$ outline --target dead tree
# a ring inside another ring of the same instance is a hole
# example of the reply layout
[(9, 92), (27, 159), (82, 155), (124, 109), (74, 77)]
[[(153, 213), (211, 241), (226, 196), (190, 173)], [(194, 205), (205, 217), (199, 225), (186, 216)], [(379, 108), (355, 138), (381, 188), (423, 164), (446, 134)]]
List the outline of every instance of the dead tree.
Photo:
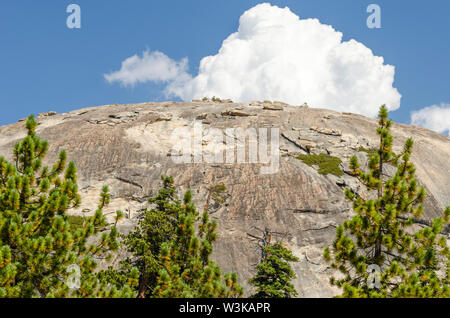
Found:
[(263, 235), (259, 236), (256, 236), (249, 233), (246, 234), (252, 238), (257, 240), (257, 245), (261, 252), (261, 262), (262, 262), (266, 259), (267, 255), (266, 254), (265, 247), (271, 244), (272, 238), (274, 237), (279, 238), (275, 241), (278, 242), (280, 241), (280, 235), (282, 240), (286, 238), (288, 234), (279, 232), (272, 231), (267, 227), (266, 226), (263, 230), (257, 227), (252, 227), (256, 230), (258, 231)]

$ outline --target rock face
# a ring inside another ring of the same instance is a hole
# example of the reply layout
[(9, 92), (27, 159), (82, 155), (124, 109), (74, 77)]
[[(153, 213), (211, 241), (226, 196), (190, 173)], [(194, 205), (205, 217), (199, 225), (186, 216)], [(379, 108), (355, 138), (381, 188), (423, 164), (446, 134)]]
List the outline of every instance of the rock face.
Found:
[[(83, 199), (81, 207), (71, 213), (80, 215), (94, 213), (101, 185), (109, 185), (112, 191), (112, 201), (106, 212), (122, 209), (128, 217), (120, 223), (119, 230), (126, 232), (132, 229), (140, 212), (148, 206), (146, 199), (155, 194), (160, 184), (160, 174), (173, 176), (180, 193), (191, 188), (199, 208), (204, 206), (208, 187), (222, 182), (228, 187), (226, 204), (213, 210), (212, 217), (218, 221), (218, 238), (213, 256), (225, 271), (236, 271), (246, 290), (250, 290), (246, 282), (253, 274), (261, 254), (259, 239), (266, 229), (272, 233), (272, 242), (280, 240), (301, 259), (293, 267), (298, 276), (294, 283), (300, 297), (331, 297), (338, 291), (328, 285), (328, 280), (332, 272), (322, 259), (322, 249), (333, 241), (336, 226), (352, 215), (351, 207), (345, 200), (342, 188), (349, 187), (363, 196), (370, 196), (357, 180), (345, 173), (340, 176), (319, 174), (316, 166), (309, 167), (296, 157), (301, 154), (327, 154), (342, 159), (341, 170), (346, 171), (350, 156), (357, 154), (364, 167), (368, 150), (377, 146), (376, 120), (353, 114), (291, 106), (278, 102), (233, 103), (229, 101), (219, 103), (196, 101), (116, 105), (88, 108), (64, 114), (47, 113), (38, 117), (38, 134), (50, 142), (51, 147), (46, 162), (54, 162), (60, 150), (67, 149), (69, 160), (74, 160), (78, 166), (80, 191)], [(227, 128), (267, 128), (278, 133), (280, 149), (271, 149), (272, 153), (280, 154), (278, 170), (272, 173), (261, 173), (261, 167), (268, 165), (247, 160), (242, 163), (208, 163), (191, 160), (198, 163), (177, 163), (173, 156), (180, 156), (172, 149), (176, 141), (171, 136), (176, 129), (192, 129), (195, 122), (203, 128), (203, 153), (214, 154), (226, 148)], [(428, 190), (423, 218), (428, 219), (440, 216), (444, 207), (450, 204), (450, 138), (415, 126), (394, 124), (392, 130), (395, 140), (394, 150), (399, 151), (407, 137), (413, 137), (415, 144), (412, 159), (416, 165), (419, 181)], [(25, 136), (24, 121), (0, 128), (0, 155), (11, 158), (13, 144)], [(224, 139), (205, 138), (209, 133), (208, 127), (224, 131)]]

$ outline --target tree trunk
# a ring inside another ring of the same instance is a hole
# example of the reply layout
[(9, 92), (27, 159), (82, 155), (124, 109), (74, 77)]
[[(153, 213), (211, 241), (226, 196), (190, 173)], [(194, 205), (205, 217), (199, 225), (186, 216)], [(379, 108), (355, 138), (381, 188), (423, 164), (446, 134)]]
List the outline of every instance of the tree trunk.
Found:
[[(383, 194), (383, 142), (383, 138), (380, 134), (380, 140), (379, 167), (379, 178), (380, 184), (378, 188), (378, 197), (379, 201), (382, 198)], [(381, 234), (379, 233), (376, 240), (375, 245), (374, 258), (376, 262), (380, 256), (382, 251), (381, 238)], [(378, 208), (380, 209), (380, 213), (383, 213), (383, 207), (381, 206)]]
[(144, 275), (144, 276), (141, 281), (141, 283), (139, 289), (138, 298), (146, 298), (146, 294), (148, 287), (148, 280), (149, 280), (147, 275)]

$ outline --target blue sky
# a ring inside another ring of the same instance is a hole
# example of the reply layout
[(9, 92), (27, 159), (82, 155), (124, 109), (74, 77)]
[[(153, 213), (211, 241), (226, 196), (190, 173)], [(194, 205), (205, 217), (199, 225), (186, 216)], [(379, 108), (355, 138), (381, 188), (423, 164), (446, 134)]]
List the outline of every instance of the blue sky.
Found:
[[(232, 0), (168, 0), (162, 1), (134, 0), (130, 1), (110, 0), (35, 1), (16, 0), (0, 2), (0, 104), (3, 110), (0, 125), (12, 123), (30, 114), (52, 110), (62, 112), (90, 106), (166, 100), (163, 84), (147, 83), (126, 87), (105, 81), (104, 74), (118, 70), (124, 59), (147, 50), (158, 50), (177, 61), (185, 57), (189, 59), (189, 73), (196, 76), (201, 58), (218, 53), (224, 39), (239, 28), (239, 18), (244, 12), (262, 1)], [(450, 2), (446, 0), (422, 1), (360, 0), (296, 0), (292, 1), (269, 1), (273, 6), (286, 7), (301, 18), (315, 18), (343, 33), (345, 41), (353, 38), (372, 50), (374, 55), (383, 56), (385, 64), (396, 66), (394, 87), (402, 94), (401, 107), (390, 115), (396, 121), (409, 124), (411, 112), (428, 106), (450, 103), (450, 37)], [(366, 8), (371, 3), (377, 3), (382, 9), (382, 29), (369, 29), (366, 25)], [(81, 6), (82, 29), (68, 29), (66, 25), (66, 8), (71, 2)]]

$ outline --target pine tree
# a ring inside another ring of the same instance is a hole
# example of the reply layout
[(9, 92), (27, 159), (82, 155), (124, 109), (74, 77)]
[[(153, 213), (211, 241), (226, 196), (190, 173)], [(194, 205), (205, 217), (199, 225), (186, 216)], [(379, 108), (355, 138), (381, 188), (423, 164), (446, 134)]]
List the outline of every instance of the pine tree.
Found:
[[(117, 238), (118, 234), (115, 225), (109, 225), (102, 211), (109, 200), (108, 188), (104, 187), (99, 206), (93, 217), (85, 218), (84, 224), (76, 230), (72, 230), (66, 210), (79, 206), (81, 198), (78, 192), (76, 166), (72, 161), (66, 166), (67, 152), (62, 151), (57, 162), (50, 168), (42, 164), (49, 147), (48, 142), (40, 139), (35, 132), (37, 123), (32, 115), (26, 120), (27, 136), (14, 146), (13, 163), (8, 162), (5, 158), (0, 157), (0, 297), (127, 297), (132, 295), (130, 289), (126, 286), (121, 289), (109, 288), (107, 282), (99, 279), (95, 271), (97, 258), (108, 258), (118, 247)], [(71, 280), (78, 288), (73, 291), (69, 287)], [(115, 218), (117, 222), (121, 216), (120, 211)]]
[[(422, 204), (425, 197), (425, 190), (419, 186), (415, 176), (415, 167), (410, 160), (413, 144), (413, 139), (407, 139), (400, 155), (392, 152), (393, 136), (389, 133), (392, 123), (388, 118), (387, 108), (383, 105), (379, 112), (379, 126), (377, 130), (379, 137), (379, 147), (377, 152), (370, 157), (368, 163), (369, 173), (362, 171), (355, 155), (350, 160), (350, 166), (353, 175), (359, 179), (370, 190), (376, 191), (376, 199), (363, 199), (348, 188), (345, 193), (347, 198), (352, 202), (356, 214), (353, 218), (337, 228), (336, 237), (331, 248), (327, 247), (324, 252), (325, 259), (343, 275), (339, 278), (331, 278), (331, 284), (343, 288), (343, 297), (365, 297), (448, 296), (448, 280), (449, 250), (445, 238), (440, 235), (444, 225), (448, 220), (449, 208), (445, 212), (443, 218), (435, 219), (431, 227), (427, 227), (414, 234), (412, 226), (419, 218), (423, 210)], [(392, 178), (384, 180), (386, 164), (397, 168)], [(439, 271), (444, 271), (447, 266), (447, 278), (440, 276)], [(370, 272), (377, 269), (376, 273)]]
[(411, 272), (400, 273), (401, 282), (392, 291), (392, 297), (432, 298), (443, 297), (450, 298), (450, 255), (446, 236), (441, 235), (445, 223), (448, 223), (450, 215), (450, 207), (447, 207), (444, 212), (444, 217), (435, 219), (432, 223), (431, 227), (428, 226), (418, 231), (414, 235), (414, 244), (409, 255), (416, 261)]
[(257, 267), (257, 272), (254, 278), (250, 279), (248, 282), (256, 288), (256, 292), (251, 298), (290, 298), (296, 296), (297, 292), (291, 282), (296, 276), (288, 262), (297, 262), (300, 260), (293, 255), (291, 251), (286, 248), (279, 243), (271, 245), (269, 244), (264, 247), (263, 260)]
[[(111, 268), (101, 272), (101, 276), (118, 286), (127, 283), (135, 289), (139, 298), (162, 296), (154, 291), (158, 284), (158, 278), (160, 274), (164, 270), (167, 259), (163, 260), (161, 256), (165, 247), (170, 249), (172, 243), (176, 242), (179, 232), (180, 214), (186, 213), (186, 207), (193, 207), (191, 202), (187, 205), (178, 199), (172, 176), (161, 176), (162, 186), (155, 197), (149, 198), (149, 203), (153, 204), (153, 208), (144, 212), (133, 232), (123, 236), (123, 244), (131, 256), (120, 262), (120, 269)], [(223, 203), (222, 195), (226, 188), (222, 183), (208, 189), (207, 201), (205, 205), (205, 211), (199, 227), (201, 235), (206, 235), (206, 228), (201, 224), (209, 224), (209, 211), (211, 203)], [(224, 277), (225, 286), (230, 290), (237, 287), (237, 277), (234, 273)], [(212, 247), (212, 241), (208, 244), (207, 240), (202, 243), (206, 245), (202, 252), (203, 257), (208, 257)], [(191, 217), (197, 222), (198, 213), (194, 207)], [(208, 228), (211, 237), (215, 237), (214, 229)], [(216, 265), (211, 265), (216, 271), (221, 269)], [(163, 297), (176, 297), (165, 293)]]
[(159, 274), (157, 285), (154, 292), (154, 297), (173, 298), (202, 298), (223, 297), (230, 298), (243, 296), (243, 288), (238, 284), (236, 273), (226, 274), (222, 278), (221, 268), (213, 261), (209, 259), (212, 252), (212, 245), (217, 237), (216, 232), (217, 225), (215, 221), (210, 221), (208, 211), (204, 211), (199, 221), (197, 236), (195, 226), (199, 214), (192, 200), (192, 195), (190, 191), (186, 191), (181, 209), (176, 217), (176, 229), (175, 240), (171, 243), (165, 242), (162, 246), (159, 258), (163, 267)]
[(132, 256), (122, 261), (119, 269), (110, 268), (100, 274), (116, 285), (121, 286), (124, 282), (128, 282), (135, 288), (139, 298), (151, 297), (157, 282), (157, 278), (162, 267), (159, 257), (162, 244), (171, 241), (175, 239), (177, 217), (182, 208), (181, 202), (178, 200), (172, 177), (166, 176), (161, 176), (162, 183), (162, 187), (158, 192), (156, 196), (149, 199), (149, 203), (155, 204), (153, 209), (144, 211), (137, 225), (133, 231), (123, 237), (123, 244)]

